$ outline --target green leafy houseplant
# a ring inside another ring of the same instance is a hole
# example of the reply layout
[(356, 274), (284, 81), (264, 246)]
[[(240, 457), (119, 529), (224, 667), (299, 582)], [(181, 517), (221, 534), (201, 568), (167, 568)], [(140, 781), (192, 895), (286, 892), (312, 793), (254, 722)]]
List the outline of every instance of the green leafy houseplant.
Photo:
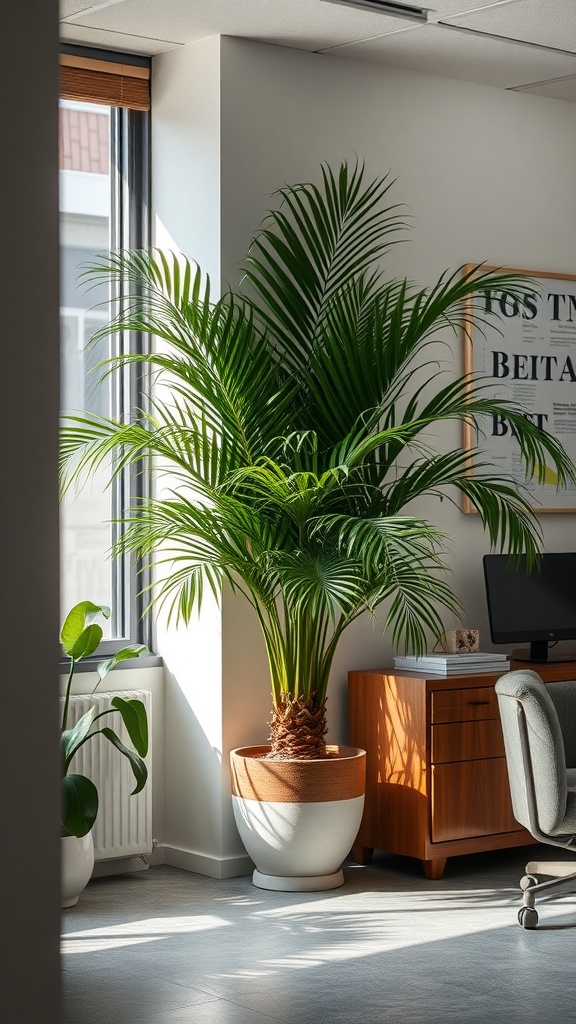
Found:
[(273, 709), (271, 729), (272, 757), (317, 757), (325, 754), (325, 703), (332, 658), (343, 632), (357, 617), (388, 601), (385, 623), (395, 643), (417, 652), (425, 649), (427, 634), (442, 632), (442, 613), (459, 611), (458, 600), (444, 577), (446, 537), (432, 522), (403, 510), (422, 495), (448, 496), (451, 490), (466, 495), (479, 513), (493, 547), (537, 558), (541, 534), (524, 488), (496, 473), (479, 448), (436, 451), (430, 429), (442, 421), (467, 419), (475, 426), (494, 413), (506, 416), (515, 430), (527, 476), (543, 479), (547, 462), (555, 468), (560, 486), (575, 479), (575, 468), (558, 442), (523, 417), (521, 407), (487, 396), (484, 382), (443, 371), (434, 352), (441, 331), (450, 334), (487, 315), (478, 296), (490, 288), (519, 295), (527, 282), (517, 275), (482, 271), (446, 273), (428, 290), (384, 278), (379, 264), (388, 249), (400, 240), (405, 227), (396, 206), (383, 205), (392, 182), (383, 177), (366, 182), (364, 167), (344, 164), (335, 172), (324, 166), (321, 185), (301, 184), (278, 190), (278, 203), (250, 244), (241, 288), (212, 303), (208, 282), (197, 267), (178, 255), (156, 251), (126, 251), (104, 254), (87, 269), (88, 280), (107, 280), (123, 296), (113, 320), (98, 336), (127, 331), (151, 333), (160, 343), (151, 355), (120, 355), (106, 370), (110, 372), (132, 362), (151, 368), (149, 407), (126, 423), (87, 414), (69, 417), (62, 432), (62, 468), (65, 485), (82, 480), (112, 457), (112, 475), (148, 456), (169, 473), (173, 489), (166, 496), (142, 500), (127, 513), (119, 548), (155, 562), (159, 578), (154, 596), (179, 620), (188, 621), (208, 586), (217, 596), (224, 581), (248, 599), (260, 621), (269, 661)]
[[(103, 636), (102, 627), (93, 620), (99, 616), (110, 617), (110, 608), (85, 601), (75, 606), (68, 614), (62, 627), (60, 639), (70, 663), (63, 705), (61, 725), (61, 743), (63, 786), (62, 825), (65, 834), (81, 838), (91, 830), (97, 817), (99, 802), (97, 788), (88, 777), (68, 771), (73, 757), (84, 744), (99, 734), (109, 740), (129, 761), (136, 783), (133, 794), (141, 792), (147, 780), (147, 768), (143, 760), (148, 751), (148, 727), (146, 709), (142, 701), (115, 696), (111, 701), (112, 708), (98, 714), (97, 707), (90, 708), (73, 727), (68, 728), (70, 694), (76, 665), (85, 658), (94, 654)], [(117, 664), (147, 652), (147, 648), (141, 645), (130, 645), (117, 652), (110, 658), (99, 663), (96, 669), (99, 678), (92, 693)], [(135, 751), (126, 746), (115, 732), (100, 721), (116, 713), (120, 713)]]

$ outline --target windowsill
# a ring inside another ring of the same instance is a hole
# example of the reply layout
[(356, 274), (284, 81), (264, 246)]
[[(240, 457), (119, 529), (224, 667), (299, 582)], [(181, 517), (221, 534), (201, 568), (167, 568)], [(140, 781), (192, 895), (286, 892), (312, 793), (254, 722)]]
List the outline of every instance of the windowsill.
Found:
[[(113, 670), (115, 674), (120, 671), (144, 669), (154, 668), (163, 666), (163, 659), (158, 655), (151, 654), (117, 663)], [(82, 673), (96, 672), (97, 666), (101, 661), (106, 660), (106, 655), (89, 657), (75, 665), (75, 675)], [(60, 671), (61, 675), (68, 675), (70, 662), (66, 659), (61, 659), (60, 664)]]

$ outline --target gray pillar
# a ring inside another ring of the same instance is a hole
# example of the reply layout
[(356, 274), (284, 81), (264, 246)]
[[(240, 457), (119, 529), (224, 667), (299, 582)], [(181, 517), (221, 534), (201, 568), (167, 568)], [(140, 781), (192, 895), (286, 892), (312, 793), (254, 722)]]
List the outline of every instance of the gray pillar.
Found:
[(2, 839), (0, 843), (2, 986), (0, 997), (0, 1018), (13, 1024), (60, 1020), (59, 907), (59, 810), (60, 800), (58, 710), (58, 529), (57, 450), (59, 376), (58, 293), (58, 175), (57, 170), (58, 0), (2, 0), (0, 20), (0, 426), (0, 624), (2, 638), (0, 738), (0, 778)]

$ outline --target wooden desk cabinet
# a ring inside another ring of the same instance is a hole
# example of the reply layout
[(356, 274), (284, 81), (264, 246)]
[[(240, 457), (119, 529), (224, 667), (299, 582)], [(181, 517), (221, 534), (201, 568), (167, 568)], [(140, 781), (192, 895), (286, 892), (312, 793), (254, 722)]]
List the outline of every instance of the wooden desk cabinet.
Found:
[[(528, 844), (535, 841), (513, 818), (495, 684), (502, 673), (452, 676), (433, 676), (385, 669), (349, 672), (349, 742), (367, 751), (365, 810), (353, 853), (358, 863), (369, 863), (376, 848), (421, 859), (427, 878), (440, 879), (449, 856)], [(511, 668), (534, 668), (545, 681), (576, 678), (576, 661), (541, 665), (511, 662)]]

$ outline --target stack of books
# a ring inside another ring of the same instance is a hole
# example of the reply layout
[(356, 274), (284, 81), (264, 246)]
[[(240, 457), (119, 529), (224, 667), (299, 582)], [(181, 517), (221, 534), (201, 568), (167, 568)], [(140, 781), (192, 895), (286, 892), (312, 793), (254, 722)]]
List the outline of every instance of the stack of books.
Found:
[(394, 658), (394, 668), (406, 671), (421, 671), (429, 674), (446, 675), (453, 674), (457, 675), (501, 672), (502, 674), (508, 670), (509, 656), (505, 654), (475, 652), (462, 654), (431, 653), (421, 656), (399, 656)]

